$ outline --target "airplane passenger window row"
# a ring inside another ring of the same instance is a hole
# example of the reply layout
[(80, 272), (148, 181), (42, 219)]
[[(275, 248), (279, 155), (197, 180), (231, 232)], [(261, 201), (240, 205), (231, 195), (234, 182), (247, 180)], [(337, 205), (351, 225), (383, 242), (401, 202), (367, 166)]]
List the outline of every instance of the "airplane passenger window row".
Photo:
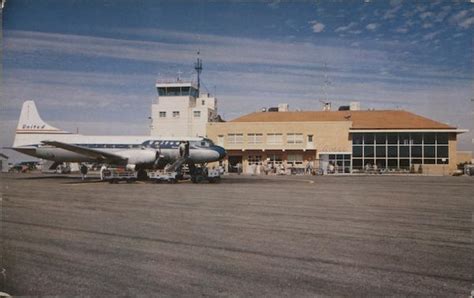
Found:
[(140, 148), (140, 145), (138, 144), (77, 144), (77, 146), (78, 146), (95, 149), (125, 149)]

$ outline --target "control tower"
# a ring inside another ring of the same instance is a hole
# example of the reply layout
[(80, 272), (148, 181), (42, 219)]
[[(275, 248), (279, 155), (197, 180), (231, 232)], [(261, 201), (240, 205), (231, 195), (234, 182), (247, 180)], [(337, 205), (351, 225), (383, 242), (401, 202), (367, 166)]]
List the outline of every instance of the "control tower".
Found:
[(187, 136), (191, 137), (198, 136), (207, 136), (206, 130), (207, 124), (217, 118), (217, 99), (209, 94), (200, 92), (197, 84), (192, 81), (184, 81), (179, 78), (172, 80), (157, 80), (156, 85), (158, 93), (158, 97), (152, 105), (151, 122), (151, 136), (176, 137), (182, 137)]

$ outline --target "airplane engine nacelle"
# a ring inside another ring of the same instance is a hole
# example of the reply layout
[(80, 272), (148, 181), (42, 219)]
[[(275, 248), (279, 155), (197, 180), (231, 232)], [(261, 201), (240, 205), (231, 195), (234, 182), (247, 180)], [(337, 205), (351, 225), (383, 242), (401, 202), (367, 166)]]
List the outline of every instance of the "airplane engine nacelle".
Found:
[(132, 166), (147, 164), (153, 164), (155, 161), (157, 157), (156, 151), (155, 150), (147, 149), (139, 149), (135, 150), (126, 150), (118, 152), (117, 153), (124, 157), (128, 159), (128, 165), (130, 166), (134, 165)]

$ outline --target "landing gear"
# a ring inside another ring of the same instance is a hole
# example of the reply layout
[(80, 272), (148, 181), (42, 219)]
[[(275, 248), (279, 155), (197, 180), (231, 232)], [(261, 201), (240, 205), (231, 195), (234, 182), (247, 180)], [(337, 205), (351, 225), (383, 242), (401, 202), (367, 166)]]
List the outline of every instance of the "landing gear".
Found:
[(143, 181), (148, 180), (148, 173), (143, 169), (139, 169), (137, 172), (137, 180)]

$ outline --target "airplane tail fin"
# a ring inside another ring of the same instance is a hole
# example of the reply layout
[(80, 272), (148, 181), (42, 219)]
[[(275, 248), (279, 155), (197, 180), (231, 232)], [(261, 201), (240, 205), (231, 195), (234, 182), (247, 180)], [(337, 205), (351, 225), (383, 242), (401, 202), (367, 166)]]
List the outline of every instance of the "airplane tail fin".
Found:
[(16, 130), (15, 138), (13, 146), (15, 147), (28, 144), (30, 140), (37, 139), (36, 135), (37, 136), (43, 136), (49, 134), (69, 134), (68, 132), (64, 131), (53, 126), (49, 124), (42, 120), (35, 105), (34, 101), (30, 100), (24, 102), (22, 107), (18, 124)]

